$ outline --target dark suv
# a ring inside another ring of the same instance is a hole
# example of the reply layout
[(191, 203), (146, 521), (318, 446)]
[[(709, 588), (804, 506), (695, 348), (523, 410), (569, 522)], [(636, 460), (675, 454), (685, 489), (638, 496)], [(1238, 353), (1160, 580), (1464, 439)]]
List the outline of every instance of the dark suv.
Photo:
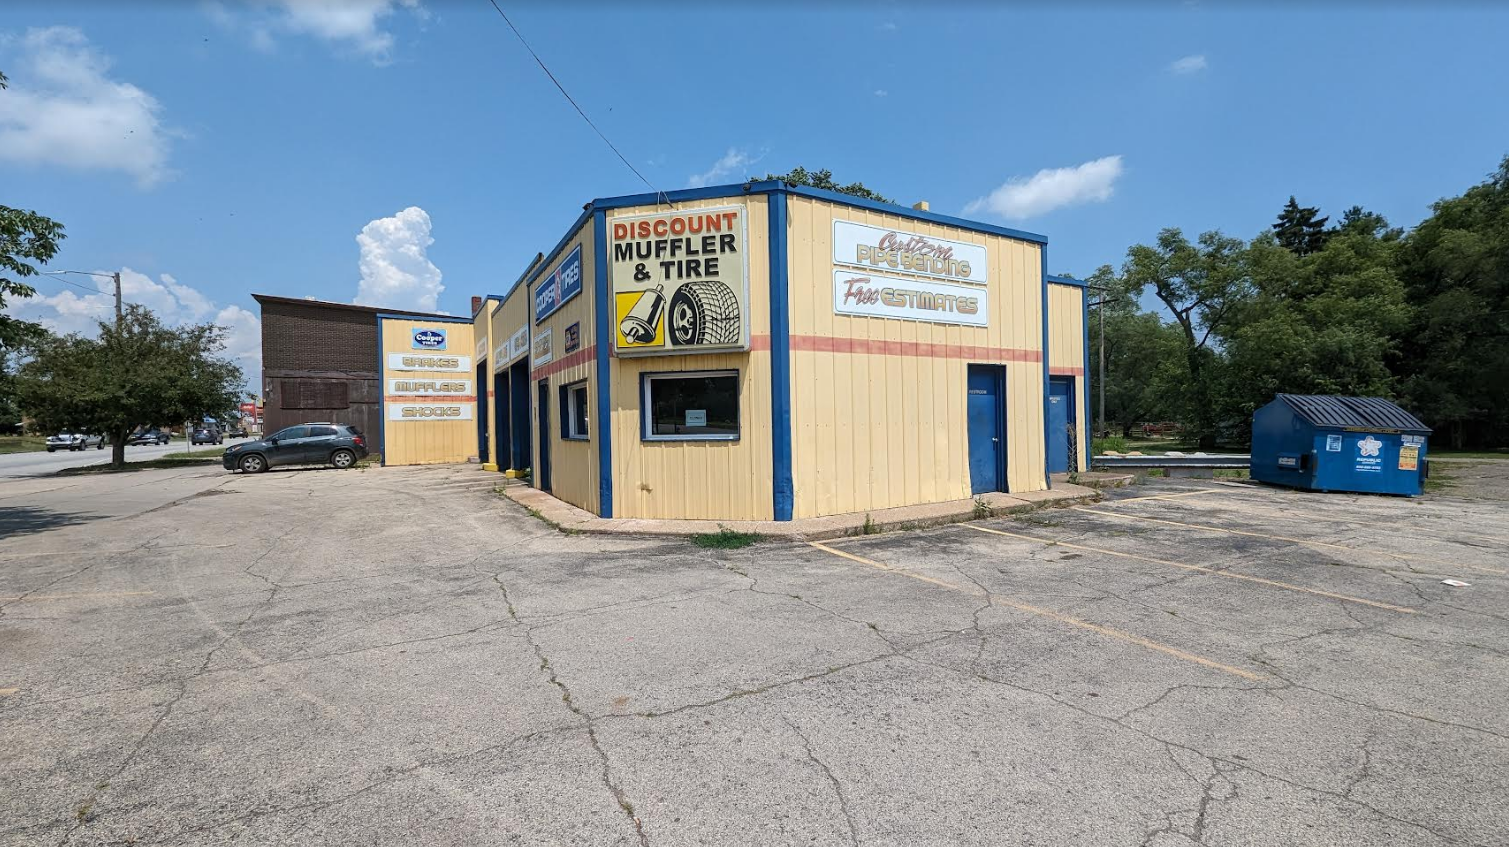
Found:
[(349, 468), (368, 454), (364, 436), (359, 429), (351, 425), (322, 422), (314, 422), (287, 427), (263, 439), (228, 447), (223, 456), (223, 466), (229, 470), (240, 470), (247, 473), (257, 473), (276, 466), (308, 464), (331, 465), (339, 469)]

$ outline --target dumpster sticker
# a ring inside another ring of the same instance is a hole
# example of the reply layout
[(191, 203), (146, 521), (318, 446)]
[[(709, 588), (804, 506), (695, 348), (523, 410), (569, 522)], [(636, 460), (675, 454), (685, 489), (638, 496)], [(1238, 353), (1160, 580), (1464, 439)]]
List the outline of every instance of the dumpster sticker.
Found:
[(1329, 452), (1340, 452), (1342, 448), (1343, 439), (1340, 434), (1327, 434), (1326, 449)]
[(608, 273), (614, 311), (616, 351), (620, 354), (665, 354), (748, 349), (748, 299), (745, 209), (742, 205), (616, 218), (610, 222), (610, 260)]
[(1381, 473), (1382, 467), (1382, 461), (1380, 456), (1383, 443), (1370, 434), (1357, 442), (1358, 455), (1355, 465), (1355, 470), (1359, 472), (1374, 473)]
[(1415, 444), (1406, 444), (1401, 447), (1398, 465), (1399, 470), (1413, 471), (1418, 469), (1418, 463), (1419, 447)]

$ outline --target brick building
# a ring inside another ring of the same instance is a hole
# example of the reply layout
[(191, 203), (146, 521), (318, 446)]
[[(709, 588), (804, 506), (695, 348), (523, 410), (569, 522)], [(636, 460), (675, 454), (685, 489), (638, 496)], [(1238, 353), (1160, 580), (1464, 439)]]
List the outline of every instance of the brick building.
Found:
[(329, 421), (355, 425), (368, 435), (375, 453), (381, 451), (382, 413), (379, 362), (378, 314), (425, 318), (444, 317), (425, 313), (256, 294), (252, 296), (261, 306), (262, 325), (264, 432), (269, 434), (287, 426), (309, 421)]

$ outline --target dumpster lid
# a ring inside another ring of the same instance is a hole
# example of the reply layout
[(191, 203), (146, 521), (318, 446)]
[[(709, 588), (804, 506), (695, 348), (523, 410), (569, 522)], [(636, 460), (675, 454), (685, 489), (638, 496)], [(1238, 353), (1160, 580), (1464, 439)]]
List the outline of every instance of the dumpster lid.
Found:
[(1429, 434), (1431, 430), (1418, 419), (1391, 401), (1375, 397), (1355, 397), (1331, 395), (1310, 395), (1278, 394), (1276, 398), (1283, 401), (1311, 425), (1322, 427), (1350, 427), (1374, 429), (1390, 429), (1405, 432)]

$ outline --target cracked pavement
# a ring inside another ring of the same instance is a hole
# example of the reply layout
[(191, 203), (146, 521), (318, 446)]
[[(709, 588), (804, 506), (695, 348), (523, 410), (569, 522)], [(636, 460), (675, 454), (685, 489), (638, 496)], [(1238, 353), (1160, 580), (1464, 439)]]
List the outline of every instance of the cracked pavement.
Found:
[(1509, 775), (1509, 532), (1504, 501), (1443, 496), (1416, 500), (1307, 494), (1217, 482), (1162, 480), (1118, 492), (1091, 510), (1059, 509), (977, 524), (1027, 539), (958, 526), (828, 542), (854, 560), (796, 542), (712, 552), (679, 540), (559, 535), (492, 491), (499, 478), (469, 466), (229, 475), (217, 470), (147, 471), (4, 493), (0, 507), (20, 509), (0, 553), (0, 845), (622, 844), (1481, 845), (1506, 843)]

